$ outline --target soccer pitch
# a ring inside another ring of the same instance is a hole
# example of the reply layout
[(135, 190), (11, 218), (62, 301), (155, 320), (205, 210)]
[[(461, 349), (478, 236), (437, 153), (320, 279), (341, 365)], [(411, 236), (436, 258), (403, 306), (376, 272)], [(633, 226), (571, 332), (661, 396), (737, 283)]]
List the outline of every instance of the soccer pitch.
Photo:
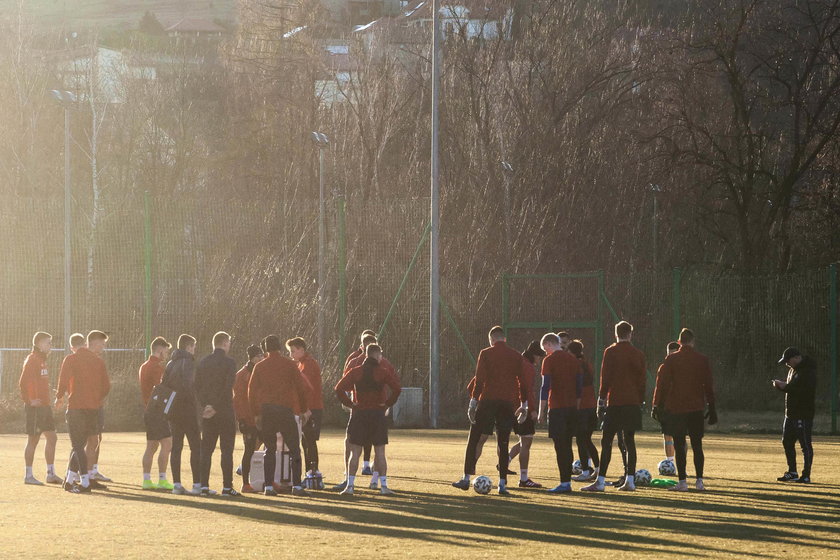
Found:
[[(115, 480), (107, 490), (88, 495), (71, 495), (56, 487), (23, 486), (23, 435), (0, 435), (3, 527), (0, 557), (169, 558), (261, 558), (410, 557), (416, 558), (513, 557), (672, 557), (840, 558), (840, 485), (833, 470), (840, 462), (840, 438), (815, 437), (814, 484), (807, 486), (774, 482), (786, 468), (779, 436), (708, 435), (705, 440), (707, 492), (678, 494), (650, 487), (626, 494), (608, 488), (604, 494), (588, 495), (576, 491), (583, 485), (575, 482), (573, 495), (553, 496), (542, 490), (513, 490), (510, 497), (463, 492), (449, 486), (462, 472), (466, 431), (393, 430), (389, 447), (389, 484), (398, 494), (387, 498), (366, 488), (369, 477), (358, 476), (356, 496), (344, 497), (328, 491), (312, 492), (310, 498), (248, 496), (241, 498), (175, 496), (163, 491), (142, 491), (140, 460), (145, 444), (142, 433), (105, 433), (99, 468)], [(321, 467), (329, 486), (340, 481), (343, 431), (326, 429), (321, 439)], [(538, 434), (532, 453), (530, 476), (539, 483), (555, 485), (558, 477), (553, 449), (545, 436)], [(660, 437), (654, 433), (637, 434), (640, 467), (654, 472), (662, 453)], [(491, 438), (479, 463), (478, 472), (494, 477), (495, 450)], [(69, 448), (67, 434), (59, 434), (57, 469), (63, 471)], [(219, 490), (221, 479), (216, 451), (210, 485)], [(35, 475), (43, 478), (43, 441), (36, 456)], [(609, 479), (614, 479), (620, 464), (616, 447)], [(238, 464), (242, 445), (238, 439), (235, 460)]]

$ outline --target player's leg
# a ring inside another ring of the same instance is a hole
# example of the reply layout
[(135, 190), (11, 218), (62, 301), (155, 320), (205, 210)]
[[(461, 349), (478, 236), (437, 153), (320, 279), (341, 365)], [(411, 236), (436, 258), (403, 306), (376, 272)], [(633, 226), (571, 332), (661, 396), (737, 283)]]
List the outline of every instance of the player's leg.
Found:
[(684, 425), (685, 423), (681, 415), (674, 415), (671, 416), (675, 426), (673, 431), (675, 451), (675, 456), (678, 478), (678, 484), (670, 489), (672, 490), (679, 491), (687, 491), (687, 448), (686, 439), (687, 431)]
[(624, 435), (625, 435), (623, 429), (619, 429), (617, 432), (617, 445), (619, 449), (623, 467), (621, 476), (617, 480), (612, 483), (612, 486), (619, 487), (623, 485), (626, 479), (627, 461), (627, 450)]
[(614, 440), (619, 432), (615, 427), (608, 417), (604, 423), (602, 432), (601, 443), (600, 471), (595, 481), (591, 484), (582, 488), (581, 491), (594, 492), (602, 492), (606, 484), (605, 480), (611, 460), (612, 445)]
[(512, 404), (504, 401), (499, 401), (494, 403), (495, 411), (495, 420), (497, 443), (497, 452), (499, 463), (498, 469), (499, 473), (499, 495), (507, 495), (507, 478), (509, 471), (509, 440), (515, 421), (515, 411)]
[(627, 491), (635, 491), (635, 476), (637, 461), (637, 451), (635, 441), (635, 430), (624, 430), (624, 440), (626, 452), (625, 481), (618, 490)]
[(372, 444), (366, 443), (363, 447), (364, 454), (363, 461), (362, 475), (371, 475), (372, 473), (370, 463), (372, 448)]
[(528, 475), (529, 464), (530, 460), (530, 453), (533, 442), (534, 435), (522, 435), (519, 442), (520, 450), (519, 458), (520, 474), (520, 483), (524, 483), (528, 487), (542, 487), (538, 483), (531, 481)]
[(275, 482), (277, 443), (277, 438), (278, 426), (276, 416), (276, 411), (277, 407), (273, 405), (264, 404), (261, 411), (262, 415), (262, 424), (260, 433), (260, 437), (263, 441), (265, 446), (264, 471), (264, 494), (268, 496), (276, 496)]
[(253, 493), (254, 489), (250, 484), (250, 478), (251, 462), (257, 447), (258, 436), (254, 427), (243, 424), (240, 428), (242, 435), (244, 449), (241, 461), (241, 466), (242, 486), (241, 491), (244, 493)]
[(229, 416), (225, 418), (220, 418), (220, 427), (219, 440), (221, 459), (221, 466), (223, 481), (223, 495), (238, 496), (240, 493), (233, 488), (233, 455), (235, 443), (236, 427), (233, 417)]
[(302, 488), (301, 484), (302, 478), (302, 465), (300, 443), (300, 435), (297, 422), (293, 412), (289, 408), (282, 407), (279, 419), (278, 429), (289, 452), (291, 466), (292, 484), (292, 494), (303, 496), (308, 495)]
[(38, 444), (40, 440), (41, 434), (39, 433), (33, 434), (28, 432), (27, 439), (27, 443), (24, 450), (25, 466), (25, 484), (38, 485), (44, 484), (36, 479), (33, 473), (33, 468), (34, 458)]
[(105, 415), (104, 408), (99, 408), (95, 416), (96, 420), (94, 432), (96, 436), (95, 443), (92, 448), (92, 452), (89, 457), (89, 461), (92, 465), (91, 470), (93, 479), (99, 482), (112, 482), (112, 479), (103, 474), (99, 469), (99, 461), (105, 423)]
[(803, 460), (804, 464), (802, 474), (796, 482), (806, 483), (810, 483), (810, 478), (814, 452), (812, 442), (812, 420), (799, 420), (797, 423), (797, 438), (803, 453)]
[(452, 483), (452, 486), (464, 490), (469, 490), (470, 478), (475, 475), (475, 470), (478, 458), (479, 443), (482, 438), (486, 441), (487, 437), (483, 434), (488, 421), (493, 419), (488, 414), (489, 408), (480, 401), (476, 410), (476, 422), (470, 425), (468, 439), (465, 451), (464, 470), (463, 478), (457, 481)]
[(785, 418), (783, 426), (783, 435), (782, 442), (789, 470), (776, 480), (780, 481), (789, 481), (798, 479), (796, 451), (795, 445), (798, 438), (798, 432), (796, 420)]
[(157, 485), (151, 480), (151, 474), (153, 465), (154, 455), (160, 446), (158, 441), (148, 439), (148, 433), (147, 435), (146, 447), (142, 459), (142, 465), (143, 479), (142, 488), (148, 490), (156, 489)]
[(45, 447), (44, 454), (47, 472), (46, 482), (53, 484), (59, 484), (63, 481), (55, 474), (55, 454), (57, 442), (57, 435), (54, 429), (53, 430), (45, 431), (43, 433), (45, 440)]
[[(172, 440), (171, 435), (160, 440), (159, 439), (160, 449), (157, 460), (158, 468), (158, 488), (168, 490), (173, 490), (173, 485), (167, 480), (167, 467), (172, 447)], [(168, 429), (166, 433), (169, 433)]]
[[(87, 411), (81, 410), (68, 410), (67, 415), (68, 430), (70, 437), (72, 450), (70, 464), (68, 468), (67, 480), (71, 479), (71, 469), (75, 467), (80, 476), (82, 489), (86, 490), (90, 490), (90, 479), (87, 468), (88, 464), (85, 448), (88, 438), (85, 415)], [(70, 490), (74, 490), (65, 483), (65, 489)]]
[(695, 468), (696, 478), (696, 488), (699, 490), (705, 490), (703, 481), (705, 460), (702, 440), (703, 442), (703, 433), (696, 430), (689, 431), (689, 438), (692, 450), (693, 460)]
[(220, 434), (220, 419), (217, 414), (211, 418), (202, 418), (201, 423), (200, 458), (200, 479), (202, 492), (206, 494), (209, 489), (209, 477), (212, 463), (212, 459)]
[[(372, 414), (373, 419), (371, 428), (370, 441), (373, 446), (375, 459), (374, 466), (374, 470), (378, 475), (378, 481), (381, 495), (392, 495), (393, 491), (388, 487), (387, 480), (387, 468), (386, 447), (389, 441), (387, 423), (384, 412), (375, 410)], [(374, 487), (372, 483), (371, 487)]]
[(181, 482), (181, 461), (184, 444), (185, 432), (180, 422), (173, 419), (170, 423), (170, 427), (172, 442), (172, 446), (170, 454), (170, 463), (173, 486), (173, 493), (178, 494), (182, 494), (186, 493)]
[(341, 492), (342, 495), (353, 495), (356, 475), (363, 450), (363, 446), (350, 443), (349, 444), (350, 453), (347, 465), (347, 485)]
[(197, 494), (201, 492), (201, 435), (197, 418), (191, 414), (185, 425), (185, 435), (190, 448), (190, 463), (193, 485), (193, 493)]
[(674, 444), (673, 435), (663, 434), (663, 443), (666, 460), (674, 461)]

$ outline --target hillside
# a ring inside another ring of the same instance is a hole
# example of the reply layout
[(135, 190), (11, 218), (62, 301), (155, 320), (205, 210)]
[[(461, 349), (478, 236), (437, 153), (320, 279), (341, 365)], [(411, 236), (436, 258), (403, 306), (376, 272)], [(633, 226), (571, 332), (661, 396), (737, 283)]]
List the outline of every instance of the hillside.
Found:
[(148, 10), (153, 12), (162, 23), (173, 23), (186, 16), (230, 21), (235, 19), (235, 8), (236, 0), (22, 0), (0, 0), (0, 17), (7, 18), (15, 17), (18, 9), (22, 9), (26, 18), (43, 28), (53, 28), (66, 26), (70, 29), (104, 28), (117, 26), (126, 27), (136, 26), (143, 14)]

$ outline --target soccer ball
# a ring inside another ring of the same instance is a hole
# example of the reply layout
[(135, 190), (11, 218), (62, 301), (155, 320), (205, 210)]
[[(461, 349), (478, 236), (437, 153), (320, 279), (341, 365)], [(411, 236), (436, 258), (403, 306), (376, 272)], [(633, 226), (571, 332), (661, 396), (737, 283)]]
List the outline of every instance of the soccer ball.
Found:
[(645, 469), (641, 469), (635, 472), (635, 484), (638, 486), (648, 486), (651, 481), (651, 473)]
[(489, 493), (492, 487), (492, 482), (490, 478), (482, 475), (474, 479), (473, 484), (473, 488), (476, 493), (483, 495), (485, 495)]
[(667, 476), (672, 476), (676, 475), (676, 468), (674, 462), (669, 459), (665, 459), (658, 463), (658, 470), (660, 475)]
[(582, 472), (582, 466), (580, 460), (575, 460), (572, 466), (572, 474), (575, 475), (580, 475)]

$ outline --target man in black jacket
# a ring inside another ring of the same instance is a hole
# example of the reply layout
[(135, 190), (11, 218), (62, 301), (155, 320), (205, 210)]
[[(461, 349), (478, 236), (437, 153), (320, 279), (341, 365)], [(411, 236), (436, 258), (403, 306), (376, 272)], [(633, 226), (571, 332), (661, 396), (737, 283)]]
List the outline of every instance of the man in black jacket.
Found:
[(239, 492), (233, 488), (233, 456), (236, 428), (232, 391), (237, 371), (235, 361), (228, 356), (231, 344), (231, 336), (224, 332), (217, 332), (213, 338), (213, 353), (203, 358), (196, 367), (195, 388), (202, 419), (201, 424), (202, 437), (201, 448), (201, 493), (206, 496), (216, 493), (209, 489), (209, 478), (212, 457), (218, 439), (220, 445), (223, 480), (222, 495), (239, 496)]
[[(194, 377), (195, 369), (194, 356), (196, 344), (195, 338), (183, 333), (178, 339), (177, 348), (171, 357), (161, 383), (176, 392), (168, 417), (172, 439), (172, 446), (170, 461), (174, 487), (173, 494), (199, 494), (201, 489), (200, 476), (200, 455), (201, 439), (197, 417), (197, 408), (194, 390)], [(185, 435), (190, 445), (190, 463), (193, 480), (193, 486), (191, 491), (184, 488), (181, 483), (181, 459)]]
[[(811, 466), (813, 461), (813, 450), (811, 437), (815, 407), (816, 379), (816, 365), (813, 359), (803, 355), (795, 348), (787, 347), (778, 363), (787, 365), (789, 369), (786, 381), (773, 380), (773, 387), (785, 393), (785, 417), (783, 431), (783, 443), (789, 470), (776, 480), (782, 482), (792, 481), (802, 483), (810, 483)], [(804, 460), (804, 467), (800, 477), (797, 472), (795, 444), (798, 441), (802, 449)]]

